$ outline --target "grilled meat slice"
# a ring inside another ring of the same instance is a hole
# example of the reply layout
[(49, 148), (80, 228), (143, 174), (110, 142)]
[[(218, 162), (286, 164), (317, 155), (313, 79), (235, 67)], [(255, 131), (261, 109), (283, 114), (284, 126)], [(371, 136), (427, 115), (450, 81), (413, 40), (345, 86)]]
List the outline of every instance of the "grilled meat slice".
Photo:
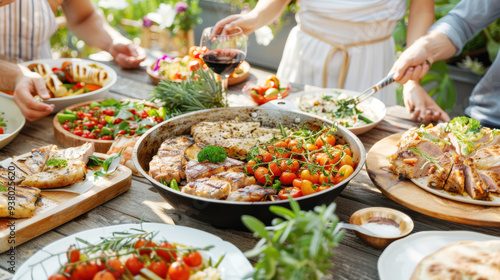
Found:
[(396, 174), (401, 175), (409, 179), (423, 177), (427, 175), (431, 166), (429, 163), (434, 163), (431, 161), (436, 161), (435, 159), (443, 156), (443, 153), (439, 147), (433, 143), (428, 141), (421, 141), (419, 140), (414, 142), (415, 146), (408, 147), (408, 149), (393, 155), (390, 158), (390, 164), (389, 169)]
[(185, 150), (190, 146), (190, 142), (185, 135), (173, 138), (170, 138), (164, 141), (157, 153), (149, 164), (149, 173), (151, 177), (157, 181), (165, 181), (168, 183), (174, 179), (179, 182), (186, 177), (182, 167), (186, 164), (186, 160), (184, 157)]
[(250, 185), (243, 188), (238, 189), (230, 194), (227, 199), (229, 201), (238, 201), (251, 202), (260, 201), (264, 199), (268, 196), (276, 194), (276, 190), (269, 188), (265, 188), (259, 185)]
[(201, 163), (196, 160), (190, 160), (185, 167), (185, 171), (186, 177), (188, 182), (193, 181), (200, 178), (209, 177), (216, 174), (227, 171), (239, 172), (243, 171), (244, 162), (234, 159), (227, 157), (224, 162), (218, 163), (211, 163), (207, 161)]
[(49, 157), (51, 152), (54, 148), (57, 149), (56, 145), (50, 145), (36, 149), (33, 149), (30, 156), (26, 157), (14, 157), (11, 164), (23, 173), (27, 176), (42, 171)]
[(185, 150), (185, 157), (186, 157), (188, 161), (195, 160), (197, 159), (197, 156), (198, 154), (202, 149), (205, 145), (196, 143), (192, 145)]
[(224, 180), (228, 181), (231, 185), (231, 188), (230, 192), (232, 192), (236, 191), (236, 190), (250, 185), (255, 184), (255, 177), (251, 176), (251, 177), (246, 176), (243, 172), (225, 172), (221, 173), (218, 173), (210, 178)]
[(480, 177), (486, 186), (487, 186), (487, 190), (490, 192), (498, 192), (500, 187), (500, 174), (497, 173), (493, 171), (487, 170), (478, 170)]
[(73, 161), (68, 161), (68, 166), (58, 168), (53, 166), (51, 167), (46, 167), (45, 171), (33, 174), (27, 177), (22, 183), (23, 185), (36, 188), (55, 188), (62, 187), (76, 183), (81, 181), (85, 179), (86, 171), (86, 165), (83, 161), (79, 160)]
[(464, 193), (465, 185), (465, 181), (464, 168), (465, 168), (462, 161), (458, 160), (454, 162), (452, 169), (448, 178), (443, 188), (446, 191), (455, 193), (462, 194)]
[(485, 147), (480, 149), (475, 153), (473, 157), (476, 167), (481, 170), (486, 170), (497, 167), (500, 167), (500, 145), (490, 145), (492, 146)]
[(87, 142), (82, 145), (77, 147), (60, 150), (54, 146), (51, 150), (50, 154), (50, 158), (65, 159), (68, 161), (82, 161), (85, 165), (88, 161), (88, 158), (95, 152), (95, 148), (93, 143)]
[[(36, 202), (40, 194), (40, 189), (30, 187), (21, 185), (15, 186), (15, 190), (13, 190), (13, 186), (8, 193), (9, 188), (7, 182), (3, 182), (2, 184), (7, 191), (0, 192), (0, 218), (28, 218), (33, 216), (36, 209)], [(15, 202), (14, 208), (9, 209), (9, 202)]]
[(453, 166), (452, 156), (446, 153), (437, 160), (438, 165), (433, 165), (429, 171), (429, 175), (427, 183), (429, 187), (437, 189), (442, 190), (449, 176)]
[(239, 159), (245, 159), (249, 150), (258, 142), (266, 142), (272, 139), (275, 135), (281, 132), (277, 129), (273, 129), (260, 127), (260, 123), (258, 122), (219, 121), (221, 122), (202, 122), (191, 127), (191, 133), (196, 143), (200, 143), (208, 145), (214, 145), (222, 147), (227, 151), (228, 157)]
[(465, 185), (465, 189), (472, 199), (479, 200), (483, 200), (489, 198), (489, 193), (486, 186), (479, 175), (476, 168), (474, 164), (474, 160), (471, 158), (467, 158), (464, 162)]
[(213, 199), (222, 199), (226, 198), (229, 194), (231, 189), (231, 184), (225, 180), (216, 179), (210, 178), (203, 178), (188, 183), (188, 184), (182, 187), (181, 191), (185, 193), (201, 197)]

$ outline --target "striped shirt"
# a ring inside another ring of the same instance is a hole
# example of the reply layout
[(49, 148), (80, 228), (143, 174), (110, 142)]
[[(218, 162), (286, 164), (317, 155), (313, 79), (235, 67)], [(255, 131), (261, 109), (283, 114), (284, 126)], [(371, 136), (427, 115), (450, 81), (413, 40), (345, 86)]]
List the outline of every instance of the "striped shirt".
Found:
[(18, 0), (10, 4), (0, 7), (0, 58), (18, 63), (23, 61), (27, 61), (44, 58), (51, 58), (50, 39), (57, 29), (55, 16), (47, 0)]

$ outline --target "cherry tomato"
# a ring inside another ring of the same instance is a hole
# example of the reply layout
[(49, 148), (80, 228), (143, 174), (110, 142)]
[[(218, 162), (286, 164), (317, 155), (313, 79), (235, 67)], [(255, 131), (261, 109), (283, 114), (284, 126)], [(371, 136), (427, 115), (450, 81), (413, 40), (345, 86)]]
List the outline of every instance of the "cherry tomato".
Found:
[(247, 173), (252, 174), (254, 174), (254, 169), (253, 171), (252, 166), (256, 165), (257, 164), (255, 160), (250, 160), (247, 164), (246, 171), (247, 169)]
[(294, 179), (292, 183), (293, 187), (295, 187), (300, 188), (302, 184), (302, 180), (300, 179), (295, 179), (295, 181)]
[(283, 172), (280, 178), (280, 181), (282, 185), (292, 185), (293, 182), (296, 178), (297, 180), (297, 175), (295, 173), (287, 172)]
[(111, 272), (115, 277), (119, 277), (123, 274), (124, 270), (124, 266), (122, 262), (117, 258), (113, 258), (115, 259), (109, 259), (107, 262), (108, 267), (110, 268)]
[(354, 171), (352, 166), (348, 165), (343, 165), (339, 170), (339, 174), (343, 175), (342, 176), (342, 180), (344, 180), (348, 178), (353, 172)]
[[(156, 252), (158, 256), (162, 257), (165, 261), (170, 263), (170, 262), (174, 261), (177, 257), (177, 255), (176, 251), (172, 250), (171, 251), (161, 250), (157, 250)], [(167, 242), (164, 242), (159, 245), (159, 248), (166, 249), (174, 249), (177, 248), (173, 245)]]
[(168, 266), (165, 261), (161, 260), (153, 260), (148, 268), (154, 273), (163, 279), (165, 279), (167, 275), (168, 270)]
[(191, 48), (190, 46), (188, 53), (190, 57), (194, 58), (194, 53), (195, 51), (199, 51), (199, 47), (197, 46), (192, 46)]
[(109, 135), (105, 135), (99, 138), (102, 140), (113, 140), (113, 137)]
[(267, 152), (262, 152), (261, 154), (263, 162), (269, 162), (273, 160), (273, 157), (271, 153)]
[(289, 195), (290, 196), (293, 198), (301, 197), (302, 195), (302, 193), (301, 188), (293, 187), (286, 187), (288, 188), (281, 189), (278, 194), (279, 198), (283, 200), (288, 199)]
[(48, 280), (68, 280), (68, 279), (65, 275), (58, 273), (57, 273), (53, 275), (48, 278)]
[(354, 165), (354, 164), (351, 156), (347, 154), (345, 154), (342, 159), (340, 165), (341, 167), (345, 165), (355, 166)]
[(74, 134), (78, 136), (82, 136), (83, 135), (83, 131), (80, 129), (76, 129), (73, 131), (73, 135)]
[(202, 258), (201, 254), (197, 251), (192, 251), (183, 257), (183, 260), (187, 266), (192, 267), (197, 267), (201, 265), (202, 263)]
[(94, 262), (90, 262), (88, 263), (79, 263), (74, 270), (71, 275), (70, 280), (74, 279), (83, 280), (92, 280), (94, 276), (98, 273), (98, 267), (96, 263)]
[(337, 163), (340, 159), (340, 152), (336, 152), (333, 156), (333, 157), (331, 160), (330, 158), (328, 164), (332, 165)]
[(326, 184), (330, 184), (329, 176), (327, 176), (322, 173), (319, 176), (319, 184), (321, 185)]
[(343, 148), (343, 152), (348, 155), (352, 157), (352, 153), (350, 149), (349, 148), (345, 148), (344, 150)]
[[(154, 247), (158, 246), (153, 242), (151, 241), (148, 242), (146, 239), (142, 238), (141, 238), (134, 244), (134, 248), (137, 249), (147, 247)], [(150, 255), (152, 251), (153, 250), (149, 250), (143, 249), (145, 250), (140, 250), (139, 253), (141, 255)]]
[(310, 180), (312, 183), (313, 184), (317, 184), (319, 183), (319, 179), (320, 175), (319, 173), (313, 173), (315, 174), (311, 174)]
[(277, 164), (278, 163), (272, 162), (269, 164), (269, 168), (273, 176), (277, 177), (281, 176), (282, 172), (280, 168)]
[(145, 111), (143, 111), (141, 115), (141, 118), (144, 119), (145, 119), (149, 117), (148, 113)]
[(321, 136), (317, 138), (316, 142), (316, 146), (320, 148), (323, 146), (324, 146), (324, 142), (321, 137)]
[(68, 261), (68, 262), (73, 263), (78, 262), (80, 259), (80, 250), (76, 248), (77, 247), (73, 245), (69, 247), (67, 253), (66, 253)]
[(97, 273), (92, 280), (117, 280), (117, 279), (111, 272), (107, 270), (104, 270)]
[(326, 141), (329, 145), (334, 146), (336, 142), (335, 136), (330, 134), (329, 133), (326, 137)]
[[(64, 124), (62, 125), (63, 129), (64, 129), (68, 131), (69, 131), (69, 127), (68, 124)], [(2, 131), (0, 134), (3, 134), (3, 129), (4, 128), (0, 127)]]
[(187, 70), (190, 72), (192, 72), (201, 67), (201, 64), (199, 60), (193, 60), (191, 61), (190, 61), (187, 67)]
[(255, 178), (261, 183), (265, 185), (266, 184), (272, 184), (274, 180), (274, 176), (271, 174), (270, 173), (268, 169), (264, 167), (258, 167), (255, 171)]
[(306, 147), (309, 151), (314, 151), (319, 149), (318, 146), (317, 146), (313, 144), (307, 144)]
[(273, 144), (274, 147), (287, 148), (288, 144), (284, 141), (280, 141), (278, 142)]
[(135, 254), (132, 254), (127, 260), (125, 264), (125, 265), (127, 268), (134, 276), (139, 274), (141, 269), (145, 266), (144, 265), (143, 262), (139, 260)]
[(293, 160), (290, 164), (288, 160), (283, 160), (282, 162), (281, 160), (280, 166), (283, 172), (288, 171), (294, 173), (295, 173), (299, 170), (300, 166), (298, 162), (299, 161)]
[(313, 187), (312, 188), (313, 183), (312, 182), (307, 180), (303, 180), (302, 182), (301, 189), (303, 195), (307, 195), (315, 193), (315, 191)]
[(126, 134), (126, 130), (121, 130), (117, 133), (121, 135), (122, 135)]
[(116, 118), (113, 123), (114, 124), (118, 124), (122, 122), (123, 120), (120, 118)]
[(190, 276), (190, 269), (183, 262), (177, 261), (173, 263), (172, 264), (168, 270), (168, 275), (171, 280), (188, 280)]

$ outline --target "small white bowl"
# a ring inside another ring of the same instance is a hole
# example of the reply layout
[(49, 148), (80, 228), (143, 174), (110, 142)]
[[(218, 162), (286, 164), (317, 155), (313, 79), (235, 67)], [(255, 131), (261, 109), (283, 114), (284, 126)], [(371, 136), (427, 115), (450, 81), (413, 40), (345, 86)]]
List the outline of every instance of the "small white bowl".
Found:
[(19, 108), (15, 102), (11, 99), (0, 97), (0, 117), (3, 117), (5, 122), (7, 126), (4, 130), (4, 134), (0, 134), (0, 149), (5, 146), (15, 138), (24, 126), (26, 121), (24, 116)]
[[(110, 78), (110, 82), (98, 90), (86, 93), (79, 95), (70, 96), (66, 97), (52, 98), (44, 101), (45, 103), (50, 104), (54, 104), (55, 108), (53, 112), (56, 113), (62, 109), (71, 105), (85, 101), (97, 99), (104, 99), (108, 93), (111, 87), (116, 83), (117, 79), (117, 75), (115, 71), (107, 65), (94, 61), (82, 59), (68, 58), (62, 58), (60, 59), (44, 59), (25, 62), (21, 63), (22, 65), (27, 66), (34, 63), (45, 63), (51, 68), (55, 67), (60, 68), (64, 61), (71, 61), (76, 63), (88, 65), (90, 64), (94, 64), (102, 68), (106, 71)], [(0, 91), (0, 95), (11, 99), (14, 97), (11, 95)]]

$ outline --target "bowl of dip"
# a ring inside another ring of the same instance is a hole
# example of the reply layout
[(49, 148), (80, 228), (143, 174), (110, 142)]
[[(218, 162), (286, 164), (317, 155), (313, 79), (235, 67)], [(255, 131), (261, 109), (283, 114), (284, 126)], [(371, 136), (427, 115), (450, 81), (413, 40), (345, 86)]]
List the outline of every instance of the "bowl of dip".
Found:
[(369, 245), (379, 249), (382, 249), (386, 247), (391, 243), (396, 240), (404, 237), (411, 233), (414, 227), (413, 221), (409, 216), (402, 212), (390, 208), (378, 207), (372, 207), (359, 210), (350, 217), (350, 223), (356, 225), (360, 226), (374, 233), (374, 235), (362, 233), (356, 230), (355, 234), (363, 241)]

